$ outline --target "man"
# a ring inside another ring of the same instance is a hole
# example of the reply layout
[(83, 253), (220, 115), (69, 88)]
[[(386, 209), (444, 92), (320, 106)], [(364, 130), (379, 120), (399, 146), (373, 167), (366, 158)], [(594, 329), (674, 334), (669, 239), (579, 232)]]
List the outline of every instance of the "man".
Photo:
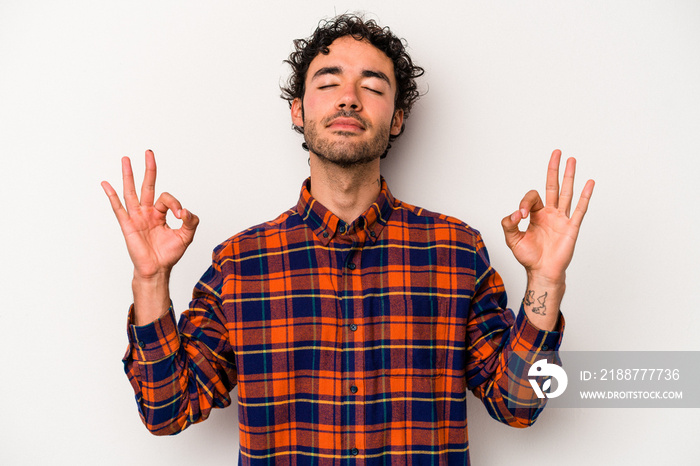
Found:
[[(125, 209), (110, 184), (102, 183), (124, 234), (134, 268), (134, 303), (129, 316), (130, 347), (124, 361), (145, 425), (155, 434), (172, 434), (208, 417), (211, 408), (230, 405), (230, 391), (238, 384), (241, 464), (465, 464), (469, 463), (465, 388), (481, 398), (493, 418), (521, 428), (534, 422), (543, 405), (534, 396), (510, 391), (507, 365), (515, 351), (538, 352), (558, 349), (564, 324), (559, 312), (566, 272), (594, 184), (588, 181), (576, 208), (569, 218), (575, 168), (573, 159), (568, 160), (560, 193), (558, 182), (559, 150), (553, 153), (548, 167), (546, 203), (533, 190), (524, 197), (517, 211), (502, 220), (507, 243), (528, 274), (528, 289), (517, 319), (507, 307), (501, 279), (492, 267), (479, 233), (457, 220), (394, 200), (380, 173), (380, 158), (387, 154), (389, 140), (400, 135), (417, 94), (415, 80), (423, 71), (412, 64), (400, 40), (371, 21), (344, 15), (322, 24), (309, 40), (298, 40), (288, 61), (294, 72), (282, 95), (290, 101), (293, 125), (304, 134), (311, 176), (303, 185), (298, 204), (273, 221), (250, 228), (216, 247), (211, 266), (195, 287), (193, 299), (176, 328), (168, 291), (169, 273), (192, 240), (199, 220), (167, 192), (155, 200), (156, 167), (152, 151), (146, 152), (146, 170), (139, 201), (128, 157), (122, 160)], [(169, 229), (164, 220), (168, 209), (184, 222), (179, 230)], [(527, 232), (518, 231), (518, 222), (531, 215)], [(506, 397), (523, 401), (509, 407)]]

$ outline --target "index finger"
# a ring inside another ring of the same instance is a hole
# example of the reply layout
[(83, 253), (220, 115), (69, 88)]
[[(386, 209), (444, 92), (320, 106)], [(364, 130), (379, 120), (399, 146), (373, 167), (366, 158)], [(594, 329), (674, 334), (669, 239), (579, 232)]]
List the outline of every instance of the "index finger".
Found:
[(554, 150), (551, 156), (548, 167), (546, 182), (546, 206), (558, 207), (559, 193), (559, 170), (561, 151), (559, 150)]
[(107, 195), (115, 215), (120, 225), (127, 220), (130, 217), (122, 205), (116, 192), (112, 186), (106, 181), (102, 181), (101, 185), (106, 194)]
[(571, 217), (572, 223), (579, 229), (585, 215), (587, 211), (588, 207), (593, 191), (595, 184), (594, 180), (588, 180), (586, 184), (583, 189), (578, 202), (576, 208)]

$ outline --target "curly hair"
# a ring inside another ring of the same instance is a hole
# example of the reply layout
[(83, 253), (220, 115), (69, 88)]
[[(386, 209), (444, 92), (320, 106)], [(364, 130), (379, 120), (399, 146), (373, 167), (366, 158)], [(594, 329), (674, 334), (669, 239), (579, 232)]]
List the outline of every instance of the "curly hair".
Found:
[[(405, 120), (409, 116), (412, 106), (420, 96), (415, 78), (423, 75), (424, 71), (421, 67), (414, 65), (406, 50), (404, 41), (395, 36), (388, 27), (381, 28), (374, 20), (365, 20), (360, 16), (353, 14), (343, 14), (329, 20), (322, 20), (310, 38), (294, 40), (294, 50), (285, 61), (291, 66), (292, 72), (287, 81), (286, 86), (281, 86), (282, 93), (281, 97), (289, 102), (290, 108), (295, 97), (303, 100), (305, 89), (305, 82), (310, 63), (319, 53), (328, 54), (331, 43), (340, 37), (351, 36), (358, 40), (366, 40), (378, 49), (385, 53), (393, 62), (397, 89), (395, 97), (395, 110), (403, 110)], [(390, 141), (394, 140), (403, 132), (405, 127), (404, 123), (399, 134), (390, 136)], [(303, 134), (303, 128), (293, 125), (293, 129)]]

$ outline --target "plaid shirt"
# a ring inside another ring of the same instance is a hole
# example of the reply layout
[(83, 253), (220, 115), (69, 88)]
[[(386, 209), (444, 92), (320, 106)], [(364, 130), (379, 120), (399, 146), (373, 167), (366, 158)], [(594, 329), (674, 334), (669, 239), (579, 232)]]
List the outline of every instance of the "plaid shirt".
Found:
[[(529, 384), (516, 380), (507, 365), (513, 351), (536, 353), (559, 348), (563, 323), (557, 332), (542, 332), (529, 323), (521, 309), (517, 319), (506, 306), (506, 295), (499, 274), (491, 267), (480, 233), (457, 220), (394, 200), (383, 179), (380, 196), (363, 215), (348, 225), (312, 198), (307, 179), (297, 205), (273, 221), (248, 229), (215, 248), (212, 265), (195, 287), (193, 299), (176, 327), (173, 311), (143, 327), (129, 326), (130, 347), (124, 360), (143, 421), (154, 434), (172, 434), (208, 417), (211, 409), (231, 404), (230, 391), (238, 384), (241, 464), (349, 465), (354, 464), (469, 464), (466, 401), (466, 388), (481, 398), (492, 417), (519, 428), (532, 424), (543, 406), (533, 395)], [(520, 400), (513, 408), (506, 400)]]

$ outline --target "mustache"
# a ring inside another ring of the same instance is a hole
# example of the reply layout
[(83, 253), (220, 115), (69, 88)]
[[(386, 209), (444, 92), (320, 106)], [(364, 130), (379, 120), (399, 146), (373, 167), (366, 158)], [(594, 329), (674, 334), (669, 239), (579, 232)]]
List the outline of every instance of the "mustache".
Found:
[(356, 120), (365, 128), (369, 128), (372, 126), (356, 112), (352, 110), (341, 110), (330, 116), (323, 119), (322, 122), (323, 126), (327, 126), (331, 124), (333, 120), (343, 117), (344, 118), (351, 118)]

